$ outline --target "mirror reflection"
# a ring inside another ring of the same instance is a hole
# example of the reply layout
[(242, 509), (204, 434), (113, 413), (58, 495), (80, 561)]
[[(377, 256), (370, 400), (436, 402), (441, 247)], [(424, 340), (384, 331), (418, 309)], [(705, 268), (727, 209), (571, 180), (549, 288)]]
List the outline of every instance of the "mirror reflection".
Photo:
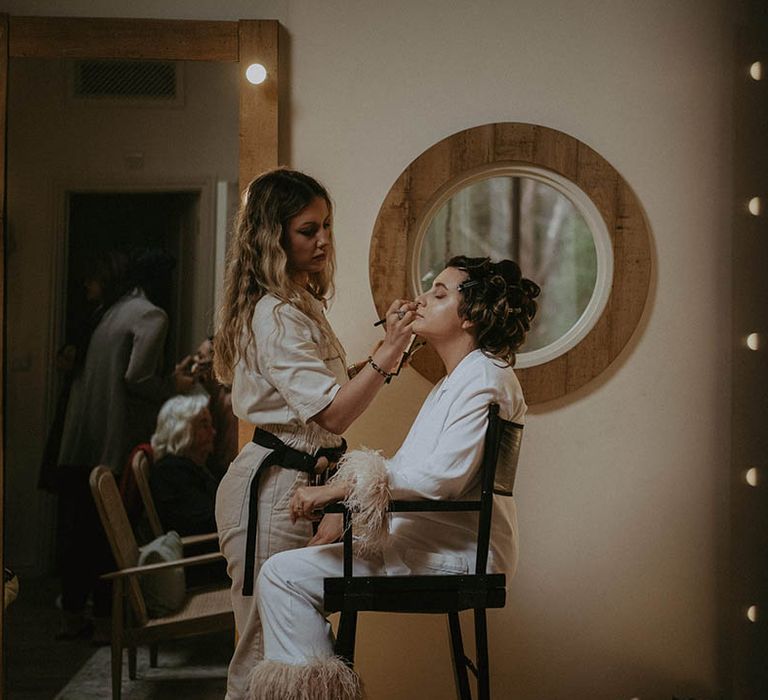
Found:
[[(61, 483), (74, 483), (73, 470), (53, 484), (46, 470), (60, 466), (63, 450), (61, 432), (71, 395), (67, 390), (101, 324), (131, 292), (106, 307), (108, 281), (99, 267), (104, 260), (149, 249), (162, 251), (175, 261), (172, 270), (151, 275), (141, 286), (151, 304), (162, 310), (167, 320), (153, 369), (139, 368), (139, 379), (170, 381), (183, 357), (195, 355), (185, 366), (189, 382), (203, 382), (192, 368), (204, 364), (198, 348), (212, 330), (212, 321), (228, 226), (238, 202), (238, 63), (210, 62), (79, 61), (11, 58), (9, 65), (8, 106), (8, 169), (7, 310), (5, 492), (5, 563), (20, 576), (20, 595), (8, 612), (6, 682), (11, 695), (33, 677), (35, 697), (53, 697), (68, 680), (61, 672), (75, 670), (94, 653), (90, 641), (104, 632), (98, 598), (92, 589), (77, 588), (77, 605), (69, 605), (61, 573), (74, 568), (66, 552), (79, 548), (91, 556), (87, 541), (70, 536), (80, 510), (64, 508)], [(141, 398), (147, 410), (140, 421), (142, 428), (114, 461), (119, 476), (136, 441), (147, 442), (154, 428), (161, 394)], [(24, 629), (36, 629), (37, 648), (28, 648)], [(49, 664), (49, 656), (70, 654), (70, 664)], [(125, 420), (107, 429), (127, 433)]]
[(453, 194), (436, 210), (423, 235), (418, 262), (418, 282), (422, 290), (429, 289), (434, 278), (443, 268), (445, 261), (455, 255), (488, 256), (494, 259), (510, 258), (518, 261), (526, 276), (536, 280), (542, 288), (537, 321), (526, 339), (522, 354), (544, 348), (556, 342), (572, 329), (585, 312), (595, 291), (598, 273), (598, 257), (593, 233), (579, 208), (562, 192), (546, 182), (532, 177), (512, 176), (495, 176), (471, 182)]

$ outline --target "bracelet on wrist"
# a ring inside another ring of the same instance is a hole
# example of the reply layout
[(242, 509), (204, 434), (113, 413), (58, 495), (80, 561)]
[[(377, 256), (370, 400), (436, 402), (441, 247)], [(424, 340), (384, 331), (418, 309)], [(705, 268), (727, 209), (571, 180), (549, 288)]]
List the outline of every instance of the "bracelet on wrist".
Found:
[(386, 381), (389, 382), (392, 376), (392, 373), (387, 372), (374, 362), (372, 356), (368, 356), (367, 362), (375, 371), (385, 378)]

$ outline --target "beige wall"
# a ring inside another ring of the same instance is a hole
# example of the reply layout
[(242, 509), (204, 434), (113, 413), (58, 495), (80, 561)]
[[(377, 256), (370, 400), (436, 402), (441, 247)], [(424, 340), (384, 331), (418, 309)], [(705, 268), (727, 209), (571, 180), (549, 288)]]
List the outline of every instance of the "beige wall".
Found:
[[(717, 690), (719, 568), (724, 547), (729, 401), (728, 278), (729, 159), (726, 81), (731, 42), (724, 1), (539, 0), (456, 2), (390, 0), (250, 2), (176, 2), (93, 3), (69, 2), (67, 13), (179, 17), (275, 17), (283, 23), (290, 40), (290, 104), (283, 113), (289, 162), (324, 179), (335, 197), (340, 291), (330, 317), (352, 357), (364, 356), (377, 337), (367, 271), (368, 245), (379, 205), (403, 167), (434, 142), (465, 127), (500, 120), (536, 122), (564, 131), (594, 147), (620, 171), (643, 203), (653, 232), (655, 277), (643, 324), (623, 354), (603, 376), (567, 399), (532, 409), (528, 422), (517, 491), (522, 548), (519, 571), (510, 587), (508, 608), (491, 615), (492, 672), (496, 698), (714, 698)], [(444, 622), (430, 619), (391, 620), (368, 614), (363, 619), (358, 663), (373, 699), (451, 697)], [(429, 386), (410, 372), (382, 391), (373, 408), (350, 432), (351, 442), (396, 449)], [(27, 12), (62, 12), (52, 1), (22, 4)]]

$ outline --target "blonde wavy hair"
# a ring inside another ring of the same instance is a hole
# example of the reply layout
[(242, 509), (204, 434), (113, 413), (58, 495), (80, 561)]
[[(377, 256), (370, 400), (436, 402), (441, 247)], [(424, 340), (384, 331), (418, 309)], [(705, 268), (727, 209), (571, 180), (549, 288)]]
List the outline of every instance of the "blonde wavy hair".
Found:
[(223, 384), (231, 385), (235, 366), (240, 359), (248, 362), (246, 349), (251, 342), (256, 343), (251, 321), (256, 304), (266, 294), (271, 294), (285, 303), (290, 304), (311, 318), (325, 334), (328, 322), (318, 310), (313, 298), (326, 302), (334, 294), (335, 250), (332, 234), (325, 267), (322, 272), (310, 274), (308, 286), (304, 287), (292, 280), (288, 267), (287, 243), (288, 223), (317, 197), (324, 199), (332, 213), (332, 202), (325, 188), (313, 178), (301, 172), (280, 168), (262, 174), (251, 182), (244, 193), (227, 259), (222, 304), (219, 311), (217, 331), (214, 338), (214, 373)]

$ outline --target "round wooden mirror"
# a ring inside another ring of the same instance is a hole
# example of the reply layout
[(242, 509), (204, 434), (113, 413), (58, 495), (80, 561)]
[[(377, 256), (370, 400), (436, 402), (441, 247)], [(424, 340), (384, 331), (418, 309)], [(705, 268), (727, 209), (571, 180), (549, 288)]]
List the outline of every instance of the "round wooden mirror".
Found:
[[(518, 356), (517, 371), (529, 405), (553, 399), (579, 388), (603, 371), (620, 353), (639, 322), (648, 293), (651, 267), (649, 231), (638, 201), (619, 173), (592, 149), (570, 136), (546, 127), (520, 123), (498, 123), (467, 129), (436, 143), (408, 166), (389, 191), (375, 224), (370, 253), (370, 278), (377, 310), (383, 314), (392, 298), (419, 295), (448, 257), (459, 253), (518, 259), (525, 273), (543, 286), (539, 317), (541, 331), (531, 338)], [(445, 373), (437, 355), (428, 347), (413, 358), (412, 366), (433, 382)]]

